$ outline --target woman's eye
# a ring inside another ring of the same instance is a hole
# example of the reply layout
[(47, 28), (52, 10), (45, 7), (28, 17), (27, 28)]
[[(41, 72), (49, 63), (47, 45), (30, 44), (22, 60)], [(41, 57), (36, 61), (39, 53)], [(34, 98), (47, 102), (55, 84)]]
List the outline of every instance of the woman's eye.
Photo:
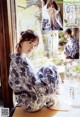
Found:
[(29, 42), (30, 45), (32, 42)]

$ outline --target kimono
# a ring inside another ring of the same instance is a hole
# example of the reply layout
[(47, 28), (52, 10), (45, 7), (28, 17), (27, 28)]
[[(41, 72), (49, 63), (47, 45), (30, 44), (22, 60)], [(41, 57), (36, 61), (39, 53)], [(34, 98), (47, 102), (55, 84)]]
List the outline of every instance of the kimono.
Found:
[(45, 30), (51, 31), (52, 30), (62, 30), (63, 29), (62, 22), (62, 21), (59, 13), (60, 9), (58, 6), (57, 15), (55, 17), (54, 21), (54, 25), (52, 26), (51, 27), (51, 22), (50, 17), (47, 10), (48, 10), (47, 7), (47, 5), (45, 5), (42, 10), (42, 29)]
[(75, 59), (77, 54), (78, 57), (79, 55), (79, 43), (77, 39), (73, 38), (69, 39), (64, 49), (64, 54), (66, 54), (67, 58), (70, 58)]
[(58, 93), (60, 82), (59, 75), (56, 68), (53, 64), (45, 65), (43, 65), (36, 73), (35, 67), (34, 69), (29, 59), (19, 54), (12, 54), (11, 57), (10, 67), (9, 74), (9, 85), (13, 90), (14, 91), (16, 100), (18, 104), (18, 106), (20, 106), (25, 109), (25, 110), (30, 112), (34, 112), (39, 110), (45, 106), (48, 107), (54, 105), (55, 102), (53, 98), (51, 97), (54, 97), (54, 94), (58, 95)]

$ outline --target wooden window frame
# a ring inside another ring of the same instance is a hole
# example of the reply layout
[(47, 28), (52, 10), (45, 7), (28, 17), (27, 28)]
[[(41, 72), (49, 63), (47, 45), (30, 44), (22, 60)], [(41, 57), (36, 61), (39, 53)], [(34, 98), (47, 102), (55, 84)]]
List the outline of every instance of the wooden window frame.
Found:
[(13, 106), (12, 90), (9, 86), (8, 81), (9, 72), (10, 60), (10, 56), (9, 56), (13, 51), (14, 53), (14, 44), (15, 46), (14, 42), (17, 42), (16, 29), (16, 13), (15, 4), (15, 0), (0, 0), (0, 12), (1, 10), (0, 17), (0, 53), (1, 57), (0, 55), (1, 72), (1, 85), (2, 93), (3, 103), (4, 107), (9, 107), (11, 109)]

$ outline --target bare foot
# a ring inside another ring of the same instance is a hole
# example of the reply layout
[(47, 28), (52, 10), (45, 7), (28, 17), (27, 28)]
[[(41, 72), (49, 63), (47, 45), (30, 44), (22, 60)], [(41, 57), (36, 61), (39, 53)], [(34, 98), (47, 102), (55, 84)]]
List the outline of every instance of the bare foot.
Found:
[(53, 106), (48, 107), (48, 109), (59, 111), (68, 111), (72, 109), (72, 107), (70, 106), (71, 105), (66, 102), (63, 102), (61, 96), (59, 95), (55, 95), (53, 96), (52, 97), (52, 98), (54, 101), (55, 102)]
[(56, 102), (56, 104), (55, 105), (48, 108), (48, 109), (58, 111), (66, 111), (64, 112), (69, 111), (73, 108), (71, 107), (69, 107), (71, 106), (67, 104), (62, 102)]

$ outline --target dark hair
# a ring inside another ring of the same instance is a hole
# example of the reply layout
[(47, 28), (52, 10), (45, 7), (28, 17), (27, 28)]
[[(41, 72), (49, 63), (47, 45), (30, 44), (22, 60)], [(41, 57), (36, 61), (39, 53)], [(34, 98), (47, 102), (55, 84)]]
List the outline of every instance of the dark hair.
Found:
[(66, 31), (64, 31), (70, 35), (72, 35), (72, 30), (70, 29), (66, 29)]
[(58, 6), (56, 2), (54, 1), (49, 1), (47, 4), (47, 8), (49, 8), (52, 4), (56, 10), (58, 10)]
[(32, 30), (29, 30), (21, 32), (21, 37), (19, 43), (16, 45), (17, 53), (20, 53), (21, 51), (21, 43), (26, 41), (30, 41), (33, 42), (37, 40), (39, 41), (39, 38), (37, 34)]

